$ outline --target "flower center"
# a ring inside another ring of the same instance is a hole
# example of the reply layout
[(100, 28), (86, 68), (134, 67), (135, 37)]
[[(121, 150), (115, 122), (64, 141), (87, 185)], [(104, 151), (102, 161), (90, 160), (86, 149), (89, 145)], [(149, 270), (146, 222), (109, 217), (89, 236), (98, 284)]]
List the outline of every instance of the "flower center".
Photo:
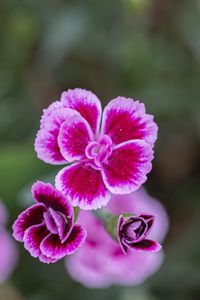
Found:
[(106, 161), (111, 154), (112, 152), (112, 142), (109, 136), (105, 135), (104, 135), (100, 137), (98, 141), (93, 141), (88, 144), (85, 151), (86, 157), (91, 161), (93, 166), (98, 169), (102, 168), (101, 167), (101, 164)]
[(136, 220), (133, 222), (127, 223), (125, 229), (124, 234), (125, 232), (126, 238), (127, 238), (131, 240), (137, 240), (141, 237), (142, 237), (143, 234), (145, 230), (145, 224), (140, 220)]
[(47, 229), (53, 234), (58, 234), (61, 239), (63, 238), (65, 231), (66, 225), (68, 224), (68, 220), (62, 213), (58, 212), (51, 208), (50, 208), (45, 212), (43, 214), (44, 219)]

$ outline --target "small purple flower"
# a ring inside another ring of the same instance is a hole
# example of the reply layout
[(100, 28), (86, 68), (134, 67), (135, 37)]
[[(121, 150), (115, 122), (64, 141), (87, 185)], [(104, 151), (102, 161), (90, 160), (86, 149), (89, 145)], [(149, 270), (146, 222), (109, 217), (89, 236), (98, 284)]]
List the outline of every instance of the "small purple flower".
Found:
[(145, 215), (133, 216), (126, 218), (124, 218), (122, 214), (119, 218), (118, 222), (118, 226), (117, 230), (118, 238), (120, 245), (124, 253), (127, 254), (128, 249), (131, 248), (136, 250), (152, 252), (156, 252), (160, 250), (162, 246), (158, 243), (152, 240), (146, 239), (151, 229), (154, 222), (154, 216), (150, 215)]
[(111, 193), (116, 194), (126, 194), (137, 190), (147, 179), (146, 175), (150, 172), (152, 166), (153, 152), (152, 148), (157, 137), (157, 126), (153, 120), (153, 116), (146, 113), (144, 104), (129, 98), (121, 97), (114, 99), (107, 105), (102, 113), (101, 103), (97, 97), (91, 92), (79, 88), (62, 93), (61, 100), (53, 103), (45, 110), (41, 120), (40, 129), (38, 132), (35, 143), (35, 149), (39, 158), (47, 163), (56, 164), (70, 164), (61, 170), (56, 177), (56, 186), (62, 193), (68, 197), (72, 204), (86, 210), (96, 209), (106, 205), (110, 199)]
[(74, 253), (83, 243), (86, 237), (86, 231), (82, 226), (74, 225), (74, 212), (70, 203), (62, 194), (62, 193), (49, 184), (47, 184), (39, 181), (33, 185), (32, 190), (33, 197), (37, 203), (33, 205), (21, 213), (13, 225), (13, 235), (16, 240), (24, 243), (24, 246), (31, 256), (39, 258), (40, 261), (46, 263), (53, 263), (67, 255)]

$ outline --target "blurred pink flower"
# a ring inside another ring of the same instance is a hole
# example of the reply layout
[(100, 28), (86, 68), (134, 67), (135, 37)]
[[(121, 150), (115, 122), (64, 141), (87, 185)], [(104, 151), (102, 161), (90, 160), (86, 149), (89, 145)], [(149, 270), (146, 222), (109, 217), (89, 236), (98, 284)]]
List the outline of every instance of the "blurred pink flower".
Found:
[(158, 128), (151, 115), (147, 114), (145, 108), (144, 104), (130, 98), (118, 97), (109, 102), (102, 114), (102, 108), (99, 100), (96, 95), (89, 91), (79, 88), (62, 93), (61, 100), (53, 103), (45, 110), (41, 120), (40, 128), (35, 141), (35, 149), (39, 158), (47, 163), (56, 164), (70, 164), (61, 170), (56, 177), (56, 186), (65, 195), (69, 198), (73, 206), (78, 206), (82, 209), (89, 210), (99, 208), (106, 205), (111, 197), (111, 193), (118, 194), (124, 194), (132, 192), (138, 189), (146, 180), (152, 166), (153, 152), (152, 148), (157, 137), (157, 132)]
[(16, 247), (14, 242), (9, 233), (5, 228), (5, 224), (7, 220), (7, 214), (6, 209), (2, 202), (0, 202), (0, 284), (6, 281), (11, 274), (16, 265), (18, 257), (18, 255)]
[[(120, 246), (115, 240), (113, 240), (105, 230), (100, 220), (90, 212), (85, 212), (81, 211), (78, 218), (79, 222), (84, 225), (88, 233), (86, 241), (82, 248), (74, 255), (66, 259), (65, 263), (68, 271), (72, 278), (87, 287), (94, 288), (102, 288), (107, 287), (113, 284), (124, 285), (136, 285), (141, 283), (147, 278), (156, 272), (159, 268), (163, 261), (164, 256), (163, 251), (156, 253), (141, 252), (136, 250), (131, 250), (125, 256)], [(159, 241), (162, 242), (168, 230), (168, 217), (164, 208), (159, 202), (151, 197), (143, 190), (138, 191), (129, 195), (119, 196), (112, 196), (108, 208), (109, 211), (115, 214), (130, 212), (136, 214), (144, 214), (148, 212), (156, 216), (155, 221), (149, 236), (150, 237)]]

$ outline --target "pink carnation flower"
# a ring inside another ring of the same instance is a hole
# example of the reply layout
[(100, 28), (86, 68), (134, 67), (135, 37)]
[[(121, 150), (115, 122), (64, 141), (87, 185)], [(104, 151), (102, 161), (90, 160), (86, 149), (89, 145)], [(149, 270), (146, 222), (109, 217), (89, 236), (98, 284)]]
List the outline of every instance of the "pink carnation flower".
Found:
[[(65, 264), (70, 276), (75, 280), (90, 288), (102, 288), (107, 287), (113, 284), (122, 285), (136, 285), (141, 283), (147, 278), (157, 271), (162, 263), (164, 258), (163, 251), (156, 253), (146, 252), (142, 252), (132, 249), (125, 255), (117, 241), (113, 240), (105, 230), (100, 220), (95, 217), (91, 212), (81, 211), (78, 218), (79, 222), (84, 225), (87, 230), (87, 238), (82, 248), (74, 255), (66, 259)], [(110, 212), (116, 213), (129, 212), (139, 214), (144, 214), (147, 210), (156, 216), (152, 229), (148, 236), (161, 242), (162, 242), (168, 230), (168, 218), (164, 207), (156, 200), (152, 198), (143, 190), (140, 190), (136, 192), (125, 196), (112, 196), (108, 208)]]
[(41, 262), (48, 263), (53, 263), (67, 255), (74, 253), (83, 243), (86, 237), (86, 231), (82, 226), (74, 225), (74, 211), (69, 201), (57, 190), (49, 184), (47, 184), (40, 182), (38, 182), (33, 185), (32, 190), (33, 197), (37, 203), (24, 211), (19, 215), (13, 226), (13, 235), (16, 240), (24, 243), (24, 247), (33, 257), (37, 257)]
[(0, 284), (6, 281), (7, 279), (11, 274), (16, 265), (18, 257), (18, 255), (16, 247), (10, 235), (5, 228), (5, 224), (7, 220), (7, 215), (6, 210), (3, 204), (0, 201)]
[(39, 158), (45, 162), (53, 164), (70, 164), (59, 172), (56, 178), (56, 187), (64, 193), (70, 200), (73, 206), (78, 206), (83, 209), (89, 210), (99, 208), (106, 205), (110, 199), (111, 193), (116, 194), (124, 194), (132, 192), (138, 189), (146, 180), (146, 176), (151, 170), (151, 162), (153, 158), (153, 152), (152, 148), (157, 137), (157, 126), (153, 120), (153, 116), (146, 114), (144, 104), (126, 97), (119, 97), (111, 101), (105, 108), (102, 115), (102, 110), (100, 100), (91, 92), (79, 88), (62, 93), (61, 100), (53, 103), (45, 110), (41, 120), (41, 125), (35, 141), (35, 149)]

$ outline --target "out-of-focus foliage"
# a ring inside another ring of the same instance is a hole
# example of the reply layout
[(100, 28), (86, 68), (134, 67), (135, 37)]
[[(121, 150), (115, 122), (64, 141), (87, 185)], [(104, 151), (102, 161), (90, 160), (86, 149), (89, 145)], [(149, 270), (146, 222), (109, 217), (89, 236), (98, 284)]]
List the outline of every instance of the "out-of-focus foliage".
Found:
[(142, 99), (146, 104), (148, 111), (154, 114), (160, 129), (156, 150), (153, 171), (147, 184), (149, 191), (166, 205), (171, 219), (171, 228), (165, 245), (166, 257), (165, 263), (159, 272), (141, 286), (136, 288), (124, 288), (114, 287), (107, 290), (88, 290), (71, 281), (67, 275), (62, 262), (51, 266), (43, 265), (32, 259), (21, 246), (21, 260), (10, 282), (13, 287), (6, 286), (0, 288), (0, 299), (56, 300), (73, 299), (84, 299), (163, 300), (185, 300), (200, 299), (200, 264), (199, 215), (200, 143), (200, 0), (194, 0), (78, 0), (44, 0), (40, 1), (30, 0), (1, 0), (0, 5), (0, 165), (0, 195), (9, 208), (11, 224), (23, 205), (22, 197), (24, 188), (35, 180), (56, 171), (56, 167), (48, 166), (37, 159), (33, 146), (34, 139), (42, 109), (52, 101), (60, 97), (61, 91), (78, 86), (92, 90), (97, 94), (105, 105), (110, 98), (121, 95)]

